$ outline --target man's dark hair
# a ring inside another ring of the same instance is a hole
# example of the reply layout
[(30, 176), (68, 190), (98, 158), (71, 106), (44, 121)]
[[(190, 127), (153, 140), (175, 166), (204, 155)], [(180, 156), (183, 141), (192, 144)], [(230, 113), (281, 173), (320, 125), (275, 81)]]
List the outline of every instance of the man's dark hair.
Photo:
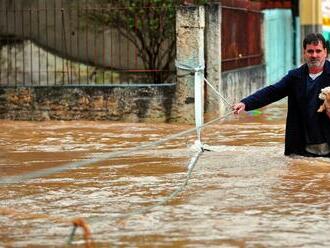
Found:
[(303, 43), (303, 48), (306, 49), (306, 47), (308, 44), (312, 44), (316, 45), (320, 42), (322, 43), (323, 47), (323, 48), (327, 48), (325, 39), (322, 34), (318, 33), (311, 33), (309, 34), (304, 38)]

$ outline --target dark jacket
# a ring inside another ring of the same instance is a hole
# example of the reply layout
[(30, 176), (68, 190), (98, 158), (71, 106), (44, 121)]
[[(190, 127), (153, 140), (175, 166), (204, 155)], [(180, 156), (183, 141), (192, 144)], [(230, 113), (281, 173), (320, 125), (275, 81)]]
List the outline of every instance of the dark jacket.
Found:
[[(305, 151), (306, 142), (305, 133), (305, 125), (307, 116), (306, 111), (307, 107), (306, 86), (306, 81), (308, 74), (308, 68), (306, 63), (300, 67), (291, 71), (278, 82), (272, 85), (268, 86), (241, 100), (246, 106), (245, 110), (247, 111), (259, 108), (288, 96), (288, 108), (286, 124), (285, 143), (285, 155), (295, 154), (309, 156)], [(325, 113), (319, 113), (319, 124), (322, 129), (323, 127), (325, 138), (330, 146), (330, 121)], [(324, 87), (330, 86), (330, 62), (326, 60), (323, 73), (319, 76), (320, 78), (319, 92)], [(318, 99), (318, 105), (322, 105), (322, 100)]]

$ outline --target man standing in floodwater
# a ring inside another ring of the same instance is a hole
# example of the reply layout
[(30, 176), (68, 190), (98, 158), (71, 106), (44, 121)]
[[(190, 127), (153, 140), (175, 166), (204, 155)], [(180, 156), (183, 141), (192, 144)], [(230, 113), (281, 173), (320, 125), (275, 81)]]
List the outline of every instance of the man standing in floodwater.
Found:
[(322, 89), (330, 85), (330, 62), (326, 60), (327, 54), (326, 42), (322, 34), (317, 33), (307, 34), (303, 42), (304, 56), (306, 63), (299, 67), (290, 71), (278, 82), (272, 85), (268, 86), (241, 100), (240, 102), (233, 105), (234, 114), (238, 114), (245, 110), (246, 111), (257, 109), (288, 96), (288, 109), (286, 122), (285, 143), (285, 155), (319, 156), (330, 157), (330, 109), (326, 109), (322, 112), (316, 112), (322, 103), (319, 98), (319, 94)]

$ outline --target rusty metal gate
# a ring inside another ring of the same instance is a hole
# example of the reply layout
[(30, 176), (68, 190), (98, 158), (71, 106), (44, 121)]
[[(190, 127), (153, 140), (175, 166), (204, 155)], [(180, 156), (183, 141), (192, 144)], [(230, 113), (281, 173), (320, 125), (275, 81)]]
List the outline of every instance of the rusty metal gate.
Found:
[(222, 50), (222, 70), (225, 71), (239, 68), (249, 66), (261, 64), (263, 60), (263, 56), (261, 38), (261, 34), (262, 18), (263, 16), (260, 3), (243, 0), (236, 1), (222, 0), (222, 34), (221, 38)]

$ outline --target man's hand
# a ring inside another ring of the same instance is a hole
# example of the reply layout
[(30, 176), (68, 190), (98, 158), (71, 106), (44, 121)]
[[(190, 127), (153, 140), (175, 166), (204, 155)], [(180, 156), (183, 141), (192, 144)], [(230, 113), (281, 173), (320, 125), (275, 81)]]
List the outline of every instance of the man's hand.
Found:
[(245, 110), (245, 104), (241, 102), (237, 103), (232, 106), (232, 110), (236, 111), (233, 113), (235, 114), (239, 114), (243, 111)]

